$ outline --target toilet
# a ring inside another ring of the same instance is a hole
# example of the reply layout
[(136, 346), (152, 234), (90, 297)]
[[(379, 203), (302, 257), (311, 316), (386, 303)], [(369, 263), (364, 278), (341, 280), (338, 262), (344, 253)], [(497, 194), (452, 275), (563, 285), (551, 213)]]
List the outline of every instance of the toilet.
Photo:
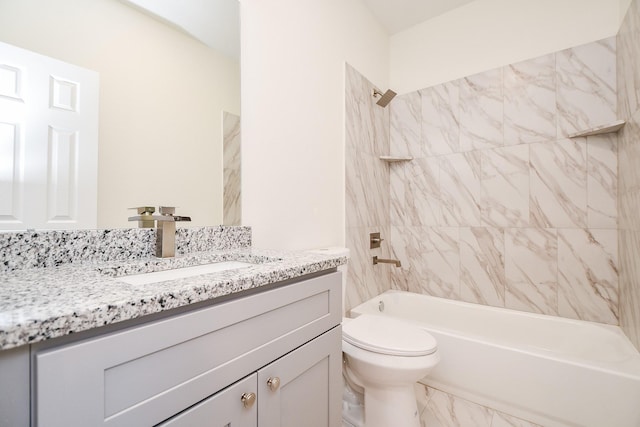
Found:
[[(352, 319), (343, 317), (342, 328), (343, 374), (345, 385), (343, 396), (343, 426), (366, 427), (386, 427), (390, 426), (421, 427), (414, 386), (417, 381), (425, 377), (440, 359), (435, 338), (425, 331), (410, 323), (397, 319), (373, 315), (362, 315)], [(316, 252), (349, 257), (349, 248), (327, 248)], [(343, 316), (347, 276), (347, 265), (337, 267), (342, 272)], [(364, 402), (364, 412), (362, 408), (362, 395)]]

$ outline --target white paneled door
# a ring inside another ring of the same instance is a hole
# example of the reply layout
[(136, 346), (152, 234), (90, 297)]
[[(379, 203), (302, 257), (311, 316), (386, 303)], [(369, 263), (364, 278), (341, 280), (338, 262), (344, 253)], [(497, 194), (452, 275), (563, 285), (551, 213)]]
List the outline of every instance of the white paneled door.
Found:
[(96, 72), (0, 42), (0, 230), (95, 228), (97, 220), (98, 99), (99, 93), (99, 76)]

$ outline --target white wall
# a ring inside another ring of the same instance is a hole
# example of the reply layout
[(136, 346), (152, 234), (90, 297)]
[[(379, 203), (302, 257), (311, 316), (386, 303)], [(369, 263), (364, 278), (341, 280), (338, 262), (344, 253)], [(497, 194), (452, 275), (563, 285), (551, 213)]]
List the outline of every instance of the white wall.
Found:
[(399, 93), (406, 93), (490, 69), (615, 35), (619, 28), (630, 0), (479, 0), (391, 36), (390, 86)]
[(215, 51), (195, 39), (116, 0), (59, 0), (53, 1), (31, 0), (0, 0), (0, 40), (27, 49), (100, 72), (98, 203), (98, 228), (133, 227), (126, 217), (133, 213), (126, 208), (142, 204), (178, 206), (180, 214), (193, 216), (193, 225), (213, 225), (222, 223), (222, 110), (237, 114), (240, 110), (240, 75), (238, 62)]
[(242, 124), (242, 190), (243, 224), (253, 226), (254, 246), (293, 249), (344, 244), (345, 219), (344, 204), (344, 62), (348, 62), (383, 89), (387, 89), (389, 56), (388, 36), (360, 0), (241, 0)]

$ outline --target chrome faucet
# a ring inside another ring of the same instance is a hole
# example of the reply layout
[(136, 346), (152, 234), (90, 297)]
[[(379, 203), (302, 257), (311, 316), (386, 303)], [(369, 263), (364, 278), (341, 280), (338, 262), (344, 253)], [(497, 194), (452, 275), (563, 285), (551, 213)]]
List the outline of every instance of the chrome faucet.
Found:
[(160, 215), (152, 215), (154, 208), (145, 207), (137, 208), (139, 215), (127, 218), (130, 221), (138, 221), (140, 227), (153, 227), (153, 221), (156, 221), (156, 257), (166, 258), (175, 256), (175, 248), (176, 222), (191, 221), (190, 217), (175, 215), (175, 207), (160, 206), (159, 211)]
[(381, 259), (376, 256), (373, 256), (373, 264), (376, 265), (380, 263), (385, 263), (394, 264), (396, 268), (397, 267), (401, 267), (401, 261), (397, 260), (389, 259)]

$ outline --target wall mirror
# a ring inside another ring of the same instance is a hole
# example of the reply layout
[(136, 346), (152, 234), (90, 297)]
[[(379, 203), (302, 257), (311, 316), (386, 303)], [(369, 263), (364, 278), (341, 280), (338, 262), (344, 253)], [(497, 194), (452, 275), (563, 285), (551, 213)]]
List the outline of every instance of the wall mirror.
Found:
[[(210, 25), (206, 18), (215, 12), (217, 22), (234, 23), (239, 46), (239, 9), (237, 0), (217, 0), (209, 2), (176, 0), (0, 0), (0, 41), (94, 71), (99, 72), (99, 121), (97, 219), (97, 228), (135, 227), (126, 218), (134, 213), (127, 208), (144, 205), (156, 206), (161, 205), (177, 206), (177, 214), (193, 217), (190, 226), (240, 223), (238, 218), (223, 220), (223, 125), (226, 119), (229, 137), (237, 139), (239, 131), (240, 97), (240, 73), (239, 54), (212, 48), (196, 37), (203, 39), (212, 34), (188, 34), (181, 21), (171, 21), (161, 14), (176, 6), (182, 11), (189, 2), (198, 5), (227, 2), (232, 5), (192, 14), (201, 28), (214, 27), (213, 17)], [(155, 16), (145, 9), (146, 3), (157, 5), (159, 12)], [(238, 148), (233, 167), (239, 167)]]

